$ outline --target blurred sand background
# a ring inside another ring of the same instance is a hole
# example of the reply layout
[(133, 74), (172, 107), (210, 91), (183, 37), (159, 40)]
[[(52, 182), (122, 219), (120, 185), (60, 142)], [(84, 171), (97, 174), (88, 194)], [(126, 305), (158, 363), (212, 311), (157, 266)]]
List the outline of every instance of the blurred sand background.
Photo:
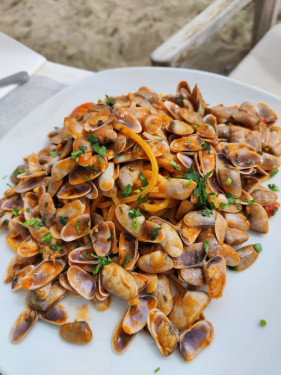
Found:
[[(212, 0), (0, 0), (0, 30), (40, 53), (44, 55), (49, 60), (90, 70), (96, 71), (115, 67), (145, 65), (150, 65), (150, 53), (165, 40), (210, 4)], [(228, 74), (250, 50), (251, 33), (253, 22), (254, 8), (251, 4), (233, 17), (224, 28), (201, 47), (191, 53), (184, 65), (193, 68), (224, 74)]]

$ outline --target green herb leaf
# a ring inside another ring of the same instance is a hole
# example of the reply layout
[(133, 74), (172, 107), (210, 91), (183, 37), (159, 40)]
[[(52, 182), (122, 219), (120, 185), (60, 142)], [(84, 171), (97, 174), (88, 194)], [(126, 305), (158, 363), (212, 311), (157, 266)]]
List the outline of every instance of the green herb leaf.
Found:
[(101, 156), (99, 155), (98, 154), (97, 159), (98, 164), (101, 164)]
[(22, 223), (23, 226), (31, 226), (35, 229), (39, 229), (39, 228), (44, 226), (44, 223), (43, 222), (38, 220), (39, 219), (30, 219)]
[(116, 100), (115, 98), (111, 98), (107, 95), (105, 95), (106, 99), (106, 103), (110, 106), (111, 106), (111, 107), (115, 104)]
[(276, 184), (268, 184), (269, 189), (272, 191), (279, 192), (280, 191), (279, 188)]
[(42, 241), (46, 243), (47, 244), (51, 244), (52, 239), (52, 235), (51, 232), (46, 232), (48, 233), (45, 233), (42, 239)]
[(270, 173), (270, 177), (271, 177), (275, 176), (278, 172), (279, 171), (278, 168), (274, 168), (272, 171), (271, 175)]
[(219, 205), (224, 209), (227, 205), (226, 203), (222, 202), (221, 201)]
[(88, 175), (84, 175), (83, 177), (85, 180), (89, 180), (90, 177)]
[(195, 263), (199, 263), (201, 260), (197, 250), (195, 248), (196, 260), (195, 258)]
[(128, 184), (125, 188), (121, 194), (121, 197), (127, 197), (131, 194), (132, 190), (132, 185)]
[(258, 252), (262, 252), (262, 245), (259, 243), (257, 243), (253, 245), (254, 249)]
[(27, 173), (27, 170), (21, 169), (17, 169), (12, 173), (16, 176), (20, 174)]
[(158, 232), (163, 228), (161, 227), (157, 227), (152, 229), (151, 228), (150, 237), (153, 242), (157, 237), (158, 235)]
[(137, 204), (139, 207), (142, 203), (146, 203), (148, 201), (149, 197), (149, 193), (147, 193), (144, 198), (140, 195), (137, 197)]
[(129, 254), (126, 254), (125, 258), (121, 265), (123, 268), (125, 267), (128, 262), (129, 262), (131, 258)]
[(172, 160), (171, 159), (170, 163), (173, 167), (174, 169), (179, 170), (182, 168), (174, 161)]
[(199, 212), (202, 216), (206, 217), (210, 217), (213, 213), (211, 209), (207, 208), (204, 210), (200, 210)]
[(58, 218), (60, 223), (64, 226), (66, 225), (69, 218), (68, 216), (59, 216), (59, 218)]
[(135, 209), (134, 208), (130, 208), (130, 210), (128, 214), (130, 218), (133, 218), (131, 219), (142, 216), (142, 213), (141, 213), (139, 208)]
[(25, 212), (30, 212), (30, 210), (31, 209), (27, 208), (26, 207)]
[(160, 367), (159, 367), (155, 369), (154, 372), (154, 373), (158, 373), (156, 372), (160, 371)]
[(60, 156), (60, 152), (55, 151), (51, 151), (50, 154), (50, 155), (54, 157), (59, 156)]
[(272, 213), (272, 216), (275, 216), (278, 211), (278, 208), (275, 208)]
[(55, 251), (61, 251), (62, 250), (62, 246), (58, 244), (56, 245), (51, 245), (51, 247), (50, 248)]
[(137, 218), (133, 218), (133, 229), (136, 230), (138, 229), (138, 223), (136, 219)]
[(247, 202), (247, 205), (250, 206), (254, 204), (255, 202), (255, 200), (249, 200), (245, 198), (245, 199), (242, 200), (245, 202)]
[(74, 225), (76, 228), (79, 235), (81, 234), (80, 227), (80, 225), (83, 223), (81, 222), (75, 222)]
[(141, 180), (141, 184), (144, 188), (145, 187), (148, 185), (148, 181), (147, 180), (141, 172), (139, 175), (139, 176)]
[(19, 208), (15, 207), (16, 208), (13, 208), (11, 212), (13, 214), (11, 215), (18, 216), (19, 216)]
[(184, 185), (184, 189), (185, 188), (194, 180), (190, 179), (186, 181)]
[(166, 303), (167, 301), (167, 297), (164, 293), (163, 298)]
[(267, 323), (266, 320), (262, 319), (260, 321), (260, 325), (261, 327), (265, 327)]
[(97, 265), (93, 271), (93, 275), (95, 275), (99, 272), (102, 267), (111, 263), (112, 261), (110, 257), (108, 255), (106, 256), (101, 257), (96, 255), (92, 253), (91, 252), (91, 256), (98, 260), (98, 264)]
[(203, 242), (203, 246), (206, 254), (208, 253), (209, 247), (209, 241), (208, 240), (204, 240)]
[(232, 182), (232, 179), (228, 178), (227, 178), (225, 182), (225, 185), (230, 186)]
[(228, 266), (228, 269), (231, 270), (236, 271), (237, 270), (237, 266)]

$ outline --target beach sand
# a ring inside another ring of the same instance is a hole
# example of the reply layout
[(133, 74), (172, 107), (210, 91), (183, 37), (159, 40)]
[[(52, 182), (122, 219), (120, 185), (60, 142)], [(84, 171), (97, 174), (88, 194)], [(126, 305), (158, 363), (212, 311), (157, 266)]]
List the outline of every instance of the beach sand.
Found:
[[(213, 1), (207, 0), (137, 0), (102, 0), (0, 0), (0, 30), (40, 53), (50, 60), (64, 64), (95, 71), (116, 67), (144, 65), (150, 65), (150, 53), (171, 35), (183, 26)], [(190, 54), (183, 65), (187, 67), (225, 74), (229, 73), (249, 51), (253, 21), (253, 5), (251, 4), (234, 16), (220, 32), (212, 37), (201, 47)]]

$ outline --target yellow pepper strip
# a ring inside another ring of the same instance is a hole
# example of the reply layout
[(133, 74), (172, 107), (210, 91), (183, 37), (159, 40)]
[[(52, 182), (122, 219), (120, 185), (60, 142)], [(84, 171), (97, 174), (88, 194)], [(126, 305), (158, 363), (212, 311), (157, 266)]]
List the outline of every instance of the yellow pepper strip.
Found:
[[(114, 128), (122, 133), (126, 136), (131, 138), (138, 143), (140, 147), (141, 147), (148, 157), (151, 163), (152, 167), (152, 174), (151, 179), (149, 183), (141, 193), (142, 197), (143, 197), (152, 190), (155, 185), (156, 185), (158, 177), (158, 166), (157, 161), (151, 150), (145, 141), (132, 130), (124, 125), (116, 122), (114, 124)], [(128, 203), (136, 201), (138, 197), (141, 194), (136, 194), (119, 200), (123, 203)]]
[(15, 241), (14, 239), (7, 235), (6, 238), (6, 240), (9, 246), (16, 251), (17, 251), (18, 247), (18, 246)]

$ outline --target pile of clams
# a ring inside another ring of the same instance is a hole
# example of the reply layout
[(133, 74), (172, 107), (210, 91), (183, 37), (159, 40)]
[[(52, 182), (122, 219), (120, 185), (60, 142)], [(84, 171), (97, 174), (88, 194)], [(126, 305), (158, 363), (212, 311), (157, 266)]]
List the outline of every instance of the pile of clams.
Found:
[(39, 319), (61, 326), (60, 333), (65, 340), (75, 343), (87, 343), (93, 338), (88, 322), (68, 322), (67, 310), (59, 303), (68, 293), (89, 300), (100, 312), (109, 309), (112, 294), (127, 302), (127, 308), (117, 325), (112, 338), (113, 350), (119, 354), (123, 353), (138, 332), (147, 329), (163, 356), (169, 356), (178, 348), (184, 361), (190, 361), (210, 343), (214, 336), (214, 328), (211, 322), (205, 319), (204, 310), (212, 300), (223, 296), (227, 275), (227, 267), (237, 272), (244, 270), (255, 262), (261, 250), (261, 244), (245, 244), (249, 238), (248, 229), (265, 235), (269, 229), (269, 217), (275, 215), (279, 206), (276, 184), (270, 184), (268, 189), (260, 183), (277, 173), (281, 161), (281, 128), (276, 126), (277, 114), (264, 103), (211, 107), (206, 104), (197, 85), (191, 90), (187, 82), (183, 81), (178, 84), (175, 95), (160, 95), (146, 87), (141, 87), (137, 92), (81, 105), (65, 118), (63, 126), (50, 132), (48, 145), (38, 152), (27, 155), (11, 176), (12, 185), (0, 201), (0, 228), (7, 228), (7, 241), (15, 251), (4, 276), (4, 283), (11, 282), (12, 291), (23, 289), (27, 291), (26, 305), (10, 331), (10, 341), (18, 344)]

